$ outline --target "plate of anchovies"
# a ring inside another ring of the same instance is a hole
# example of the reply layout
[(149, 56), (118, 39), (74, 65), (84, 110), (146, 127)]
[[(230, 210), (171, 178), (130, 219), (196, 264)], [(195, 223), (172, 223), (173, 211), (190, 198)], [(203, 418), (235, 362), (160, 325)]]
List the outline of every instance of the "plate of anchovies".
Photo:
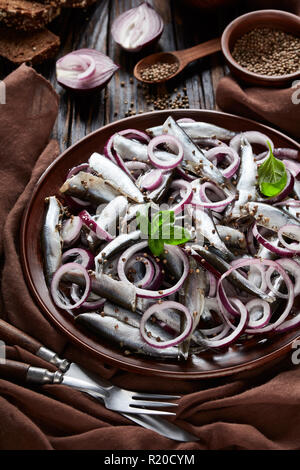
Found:
[(149, 113), (124, 119), (95, 131), (68, 149), (52, 163), (39, 180), (24, 215), (21, 230), (21, 256), (25, 278), (42, 314), (48, 318), (86, 353), (91, 353), (101, 360), (133, 372), (179, 378), (210, 378), (258, 371), (278, 362), (290, 352), (300, 333), (300, 145), (278, 131), (250, 120), (216, 111), (194, 110), (174, 110)]

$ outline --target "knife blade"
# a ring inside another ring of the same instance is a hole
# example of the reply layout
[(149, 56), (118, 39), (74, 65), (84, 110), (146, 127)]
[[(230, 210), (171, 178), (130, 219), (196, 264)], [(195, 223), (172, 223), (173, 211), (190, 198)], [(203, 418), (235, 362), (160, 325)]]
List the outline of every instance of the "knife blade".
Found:
[[(0, 320), (0, 338), (7, 344), (20, 346), (48, 362), (54, 365), (63, 372), (66, 377), (73, 377), (90, 383), (97, 384), (103, 387), (109, 387), (112, 385), (102, 378), (91, 373), (75, 363), (71, 363), (65, 359), (59, 358), (57, 354), (44, 346), (34, 338), (1, 319)], [(141, 414), (120, 413), (121, 415), (143, 427), (154, 431), (166, 437), (177, 441), (188, 442), (194, 442), (200, 439), (180, 428), (176, 425), (160, 417)], [(89, 391), (88, 394), (94, 398), (101, 401), (101, 399), (97, 393)]]

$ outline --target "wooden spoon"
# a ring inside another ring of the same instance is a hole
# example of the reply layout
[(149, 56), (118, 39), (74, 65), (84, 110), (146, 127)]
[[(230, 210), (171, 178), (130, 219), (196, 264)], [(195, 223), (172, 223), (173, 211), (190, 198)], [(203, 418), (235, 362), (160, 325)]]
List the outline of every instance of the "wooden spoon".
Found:
[[(175, 77), (190, 63), (196, 60), (221, 50), (221, 38), (216, 38), (203, 43), (188, 49), (177, 51), (156, 53), (148, 56), (140, 60), (136, 65), (134, 69), (134, 75), (136, 79), (145, 83), (152, 84), (162, 83)], [(157, 63), (162, 63), (175, 64), (179, 67), (174, 72), (166, 77), (156, 80), (143, 78), (141, 74), (142, 70)]]

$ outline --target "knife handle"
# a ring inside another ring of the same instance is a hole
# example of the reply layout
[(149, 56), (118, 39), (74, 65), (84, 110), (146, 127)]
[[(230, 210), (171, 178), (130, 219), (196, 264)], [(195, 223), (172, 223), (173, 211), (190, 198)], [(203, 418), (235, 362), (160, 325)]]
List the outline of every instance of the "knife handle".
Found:
[(70, 363), (65, 359), (60, 359), (56, 353), (45, 347), (38, 341), (22, 331), (18, 329), (12, 325), (0, 319), (0, 339), (1, 339), (8, 344), (12, 345), (16, 345), (21, 347), (43, 359), (48, 362), (54, 365), (62, 371), (65, 372), (69, 367)]
[(20, 381), (26, 381), (27, 374), (30, 367), (30, 365), (28, 364), (23, 363), (11, 360), (5, 360), (4, 362), (0, 362), (0, 377), (3, 378), (11, 380), (12, 379), (16, 379)]

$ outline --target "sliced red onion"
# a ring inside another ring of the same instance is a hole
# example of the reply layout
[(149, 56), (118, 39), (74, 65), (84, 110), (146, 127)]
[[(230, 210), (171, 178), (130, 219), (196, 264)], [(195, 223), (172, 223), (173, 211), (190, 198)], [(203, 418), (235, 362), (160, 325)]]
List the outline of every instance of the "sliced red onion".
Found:
[[(173, 301), (166, 301), (161, 303), (152, 305), (150, 308), (148, 308), (142, 316), (140, 324), (140, 331), (143, 338), (146, 343), (151, 346), (158, 349), (163, 349), (177, 345), (183, 341), (188, 337), (192, 330), (193, 324), (193, 318), (191, 314), (187, 308), (183, 305), (177, 302)], [(185, 326), (183, 332), (177, 337), (171, 340), (162, 342), (158, 342), (155, 338), (153, 339), (147, 334), (146, 329), (146, 323), (152, 315), (156, 314), (157, 312), (166, 309), (170, 309), (178, 311), (183, 313), (186, 319)]]
[[(288, 224), (279, 228), (278, 233), (278, 237), (282, 245), (294, 254), (300, 254), (300, 225)], [(284, 238), (284, 234), (285, 235), (293, 239), (297, 239), (297, 243), (287, 243)]]
[[(269, 150), (268, 143), (266, 142), (269, 142), (273, 152), (274, 146), (274, 145), (272, 141), (269, 137), (262, 133), (258, 131), (247, 131), (236, 135), (231, 139), (230, 143), (230, 147), (234, 148), (237, 152), (239, 151), (241, 143), (241, 139), (243, 135), (246, 138), (250, 144), (259, 144), (264, 146)], [(269, 151), (268, 152), (267, 156), (268, 154), (269, 156)]]
[(269, 250), (277, 255), (282, 256), (291, 257), (295, 254), (288, 249), (282, 248), (274, 244), (262, 236), (258, 229), (258, 227), (256, 223), (255, 222), (252, 228), (253, 235), (259, 243)]
[(294, 328), (299, 327), (300, 323), (300, 310), (295, 316), (288, 320), (287, 320), (277, 327), (275, 329), (276, 332), (284, 332), (289, 331)]
[(170, 188), (171, 189), (180, 190), (180, 194), (183, 190), (184, 191), (182, 195), (182, 200), (177, 204), (173, 207), (170, 209), (175, 212), (173, 213), (176, 215), (180, 213), (183, 209), (185, 205), (190, 203), (192, 200), (193, 196), (193, 192), (192, 187), (190, 183), (182, 179), (178, 179), (180, 180), (175, 180), (171, 183)]
[[(293, 286), (294, 288), (294, 295), (297, 296), (300, 294), (300, 265), (297, 261), (290, 259), (284, 258), (282, 258), (275, 261), (282, 266), (285, 270), (293, 276), (294, 280)], [(272, 268), (269, 268), (268, 279), (270, 279), (273, 272)]]
[(240, 158), (236, 150), (226, 145), (219, 145), (221, 146), (214, 147), (207, 151), (205, 155), (207, 159), (211, 160), (218, 156), (218, 155), (222, 154), (228, 157), (230, 161), (230, 165), (225, 169), (220, 169), (224, 177), (229, 178), (233, 176), (235, 174), (239, 167), (240, 163)]
[[(199, 180), (195, 180), (195, 181), (191, 183), (192, 189), (193, 190), (191, 203), (195, 206), (207, 209), (211, 209), (217, 212), (222, 211), (234, 200), (235, 196), (234, 194), (230, 195), (226, 198), (216, 202), (213, 202), (209, 200), (205, 193), (205, 189), (209, 189), (214, 191), (220, 198), (225, 196), (224, 192), (218, 188), (212, 183), (206, 181), (202, 186), (199, 182)], [(197, 193), (195, 190), (199, 190), (199, 196)], [(204, 186), (204, 189), (201, 187)], [(222, 191), (222, 196), (221, 195), (221, 191)]]
[(65, 262), (70, 260), (70, 257), (73, 261), (71, 262), (80, 264), (83, 267), (88, 270), (93, 268), (94, 266), (94, 255), (89, 250), (82, 248), (72, 248), (63, 253), (62, 258), (62, 262), (65, 263)]
[[(251, 334), (252, 331), (249, 329), (255, 329), (265, 327), (269, 322), (271, 318), (271, 311), (270, 304), (265, 301), (261, 299), (253, 299), (245, 304), (249, 314), (249, 319), (247, 327), (248, 328), (244, 331)], [(257, 309), (260, 309), (259, 316), (257, 314)]]
[(138, 6), (126, 11), (115, 19), (112, 24), (111, 33), (115, 42), (121, 46), (124, 49), (131, 52), (136, 52), (149, 45), (157, 41), (160, 37), (163, 31), (164, 25), (162, 18), (149, 3), (145, 2)]
[(209, 271), (206, 271), (208, 278), (209, 284), (209, 288), (208, 297), (215, 297), (216, 293), (217, 285), (217, 280), (213, 274)]
[[(148, 147), (148, 155), (149, 159), (154, 166), (160, 169), (166, 170), (170, 170), (176, 167), (180, 164), (183, 159), (183, 148), (181, 143), (178, 139), (173, 136), (165, 134), (167, 135), (162, 135), (155, 137), (149, 142)], [(170, 154), (170, 161), (164, 160), (159, 159), (155, 153), (155, 148), (161, 144), (166, 144), (176, 148), (177, 150), (177, 155)]]
[(225, 315), (224, 317), (229, 324), (232, 330), (228, 336), (222, 337), (222, 340), (215, 337), (207, 339), (203, 339), (204, 342), (208, 347), (217, 348), (227, 347), (239, 338), (244, 331), (247, 325), (248, 321), (248, 312), (246, 308), (242, 302), (238, 299), (235, 298), (231, 300), (239, 310), (239, 323), (235, 328)]
[(82, 222), (79, 216), (73, 216), (72, 217), (64, 221), (62, 225), (61, 236), (65, 245), (68, 246), (72, 245), (74, 243), (79, 239), (82, 226)]
[(143, 143), (149, 143), (151, 139), (150, 138), (146, 133), (137, 129), (128, 128), (117, 132), (119, 134), (126, 137), (128, 139), (137, 140)]
[(300, 207), (300, 200), (291, 199), (287, 199), (282, 201), (281, 201), (274, 204), (274, 206), (279, 206), (296, 207)]
[[(292, 308), (294, 301), (294, 291), (292, 282), (287, 274), (283, 268), (279, 264), (274, 261), (265, 259), (248, 259), (244, 260), (241, 260), (240, 263), (230, 269), (222, 275), (218, 283), (217, 290), (218, 300), (220, 307), (225, 307), (227, 311), (227, 304), (231, 305), (229, 301), (225, 293), (225, 297), (227, 298), (227, 303), (224, 298), (224, 290), (222, 287), (222, 283), (225, 278), (233, 271), (248, 265), (257, 265), (261, 264), (273, 267), (282, 277), (285, 283), (288, 290), (287, 296), (288, 300), (285, 308), (281, 314), (274, 323), (271, 323), (266, 326), (262, 328), (257, 328), (256, 331), (258, 333), (263, 333), (274, 330), (278, 326), (286, 319), (290, 312)], [(232, 310), (235, 311), (234, 315), (238, 314), (237, 313), (232, 306), (231, 307)], [(267, 278), (267, 272), (266, 275)]]
[(175, 170), (180, 177), (182, 179), (186, 180), (190, 182), (195, 180), (197, 177), (192, 175), (187, 172), (186, 172), (179, 166), (177, 166)]
[[(145, 269), (145, 274), (143, 278), (137, 281), (133, 282), (134, 285), (140, 288), (146, 289), (144, 288), (146, 288), (150, 285), (153, 280), (155, 272), (154, 266), (151, 260), (147, 257), (146, 257), (141, 253), (137, 253), (128, 261), (127, 266), (127, 273), (130, 268), (132, 268), (136, 263), (140, 262), (144, 263)], [(126, 280), (128, 280), (127, 275), (126, 276)]]
[(76, 91), (89, 91), (104, 87), (112, 77), (119, 67), (107, 56), (99, 51), (92, 49), (81, 49), (72, 52), (61, 58), (56, 63), (56, 72), (57, 80), (61, 85)]
[(162, 182), (163, 178), (163, 171), (158, 169), (154, 170), (152, 170), (144, 175), (141, 179), (140, 183), (141, 187), (147, 190), (151, 191), (159, 187)]
[[(84, 303), (88, 296), (90, 291), (91, 285), (91, 281), (87, 271), (83, 266), (77, 263), (68, 263), (62, 265), (56, 272), (53, 277), (51, 284), (51, 294), (53, 299), (55, 303), (59, 308), (67, 310), (68, 309), (72, 310), (80, 307)], [(60, 291), (59, 286), (60, 282), (65, 274), (73, 271), (79, 272), (83, 275), (85, 283), (85, 288), (83, 293), (80, 299), (76, 303), (72, 304), (65, 294)]]
[[(138, 297), (157, 299), (165, 297), (174, 293), (178, 291), (182, 286), (189, 272), (189, 263), (187, 257), (179, 247), (170, 245), (166, 245), (169, 252), (175, 257), (179, 257), (183, 264), (183, 272), (181, 277), (175, 285), (171, 287), (166, 289), (156, 290), (149, 290), (136, 287), (136, 293)], [(127, 263), (132, 257), (135, 253), (147, 248), (148, 246), (148, 241), (144, 241), (137, 244), (129, 248), (120, 256), (118, 264), (118, 273), (120, 280), (130, 283), (127, 278), (125, 272)]]
[(69, 171), (67, 175), (66, 179), (70, 179), (73, 176), (77, 174), (81, 171), (87, 172), (90, 173), (91, 171), (91, 169), (87, 163), (83, 163), (83, 164), (78, 165), (74, 167), (70, 170)]
[[(290, 159), (295, 160), (299, 160), (299, 151), (294, 149), (286, 148), (273, 148), (273, 153), (276, 158), (283, 159), (287, 158)], [(262, 152), (256, 157), (256, 161), (259, 161), (264, 158), (268, 156), (268, 152)]]
[(300, 163), (295, 161), (287, 160), (284, 159), (283, 162), (286, 167), (292, 174), (292, 175), (296, 178), (300, 172)]
[(84, 201), (78, 198), (65, 195), (63, 196), (66, 203), (69, 208), (75, 211), (81, 210), (85, 207), (87, 207), (91, 205), (89, 201)]
[(79, 213), (79, 217), (80, 217), (84, 225), (93, 232), (94, 232), (99, 239), (102, 239), (107, 241), (111, 241), (114, 239), (113, 238), (108, 232), (101, 228), (88, 212), (84, 210)]

